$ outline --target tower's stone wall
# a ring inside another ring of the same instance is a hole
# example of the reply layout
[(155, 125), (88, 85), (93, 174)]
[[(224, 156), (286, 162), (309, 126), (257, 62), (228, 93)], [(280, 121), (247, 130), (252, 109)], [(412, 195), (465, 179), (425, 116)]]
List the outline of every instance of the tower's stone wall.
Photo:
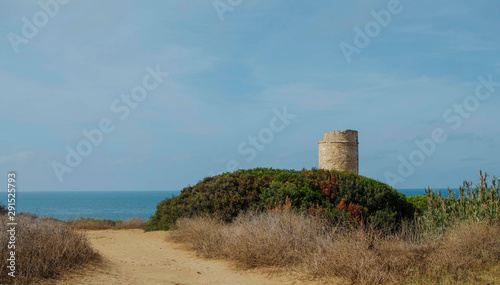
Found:
[(324, 133), (323, 139), (319, 141), (319, 168), (321, 169), (347, 171), (358, 173), (358, 132), (353, 130), (346, 130), (344, 131), (332, 131)]

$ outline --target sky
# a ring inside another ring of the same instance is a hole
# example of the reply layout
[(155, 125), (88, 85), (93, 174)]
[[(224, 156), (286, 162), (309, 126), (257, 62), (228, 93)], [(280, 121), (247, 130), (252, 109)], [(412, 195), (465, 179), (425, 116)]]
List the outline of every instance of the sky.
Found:
[(179, 190), (208, 176), (240, 168), (269, 167), (301, 170), (318, 166), (318, 142), (326, 131), (352, 129), (359, 133), (359, 173), (398, 188), (457, 187), (465, 180), (477, 181), (479, 169), (500, 177), (500, 115), (500, 1), (363, 0), (355, 1), (173, 0), (169, 1), (67, 0), (16, 1), (0, 0), (0, 133), (0, 168), (6, 179), (9, 171), (16, 171), (18, 191)]

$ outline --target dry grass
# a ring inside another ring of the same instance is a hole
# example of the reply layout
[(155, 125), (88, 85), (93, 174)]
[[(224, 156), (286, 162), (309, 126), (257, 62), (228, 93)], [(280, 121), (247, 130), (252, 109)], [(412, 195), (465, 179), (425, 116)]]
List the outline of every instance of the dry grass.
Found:
[(290, 211), (277, 211), (260, 214), (250, 213), (243, 215), (230, 225), (205, 217), (179, 220), (172, 236), (176, 241), (187, 243), (206, 257), (230, 259), (245, 267), (279, 267), (287, 271), (298, 271), (305, 277), (341, 279), (348, 284), (421, 283), (419, 284), (485, 282), (481, 277), (488, 268), (492, 268), (500, 264), (500, 225), (480, 223), (460, 224), (446, 232), (444, 236), (434, 237), (421, 235), (418, 225), (408, 223), (400, 232), (387, 235), (377, 230), (366, 228), (342, 228), (336, 227), (328, 230), (320, 224), (303, 215)]
[(174, 231), (172, 235), (177, 241), (189, 242), (194, 248), (208, 257), (227, 258), (239, 261), (247, 267), (266, 266), (286, 266), (295, 265), (301, 261), (297, 258), (304, 249), (313, 247), (322, 230), (320, 226), (311, 220), (301, 215), (270, 213), (266, 215), (250, 214), (241, 216), (231, 224), (225, 224), (209, 218), (203, 218), (183, 219), (178, 222), (178, 230)]
[(146, 221), (141, 218), (137, 217), (135, 218), (131, 218), (126, 220), (122, 222), (121, 221), (116, 223), (115, 225), (115, 229), (144, 229), (146, 225)]
[(6, 274), (10, 271), (7, 269), (8, 263), (7, 258), (11, 251), (8, 247), (9, 234), (7, 231), (7, 220), (6, 216), (0, 216), (0, 250), (2, 258), (0, 261), (0, 284), (32, 284), (42, 279), (51, 278), (55, 278), (64, 272), (92, 262), (96, 262), (100, 260), (100, 256), (91, 247), (85, 235), (86, 234), (76, 232), (62, 222), (48, 219), (38, 219), (30, 215), (19, 215), (16, 217), (17, 227), (15, 248), (16, 264), (16, 276), (14, 279)]
[(441, 272), (446, 272), (448, 276), (454, 281), (465, 280), (473, 281), (477, 270), (484, 269), (500, 262), (500, 224), (490, 225), (483, 223), (473, 223), (471, 224), (463, 223), (457, 225), (446, 233), (439, 245), (430, 255), (428, 261), (430, 265), (429, 275), (438, 278)]
[(146, 222), (141, 218), (132, 218), (125, 221), (116, 221), (104, 219), (80, 218), (66, 222), (70, 226), (75, 229), (82, 230), (93, 230), (116, 229), (145, 229)]

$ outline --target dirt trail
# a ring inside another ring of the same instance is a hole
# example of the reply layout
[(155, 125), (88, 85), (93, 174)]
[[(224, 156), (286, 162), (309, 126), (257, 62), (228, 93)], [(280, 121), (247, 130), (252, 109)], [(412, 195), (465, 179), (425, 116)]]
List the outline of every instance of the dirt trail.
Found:
[(165, 240), (169, 232), (149, 232), (145, 233), (141, 230), (105, 230), (103, 231), (88, 231), (88, 236), (94, 248), (98, 250), (106, 260), (101, 268), (90, 269), (67, 277), (55, 284), (66, 284), (70, 285), (79, 284), (145, 284), (149, 285), (162, 284), (274, 284), (306, 284), (287, 277), (273, 277), (253, 271), (245, 271), (237, 270), (227, 262), (223, 261), (208, 260), (197, 257), (195, 253), (184, 250), (177, 244)]

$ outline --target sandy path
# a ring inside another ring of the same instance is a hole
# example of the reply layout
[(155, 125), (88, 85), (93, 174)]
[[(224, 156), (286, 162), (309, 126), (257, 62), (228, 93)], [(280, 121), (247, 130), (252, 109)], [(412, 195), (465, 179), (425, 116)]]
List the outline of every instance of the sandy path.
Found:
[(141, 230), (106, 230), (102, 231), (89, 231), (88, 236), (94, 248), (98, 250), (106, 260), (102, 268), (97, 268), (69, 276), (56, 284), (110, 284), (145, 284), (149, 285), (160, 284), (250, 284), (305, 284), (294, 280), (289, 277), (271, 277), (255, 272), (237, 270), (227, 262), (210, 260), (199, 258), (192, 252), (184, 250), (177, 244), (169, 242), (165, 239), (169, 232), (151, 232), (145, 233)]

